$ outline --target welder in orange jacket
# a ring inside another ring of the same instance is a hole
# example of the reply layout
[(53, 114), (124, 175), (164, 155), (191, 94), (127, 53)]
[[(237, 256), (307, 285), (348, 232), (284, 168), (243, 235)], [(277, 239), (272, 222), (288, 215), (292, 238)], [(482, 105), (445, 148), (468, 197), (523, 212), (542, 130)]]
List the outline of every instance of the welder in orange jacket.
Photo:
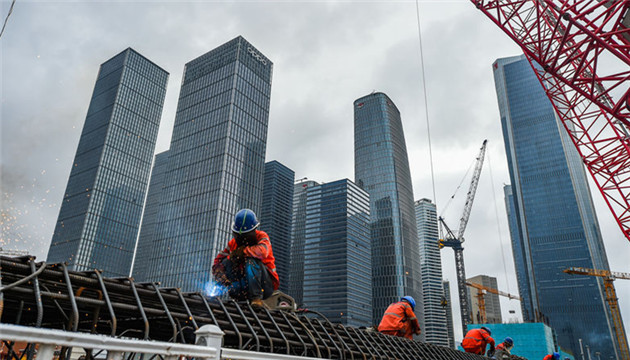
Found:
[(378, 327), (378, 331), (385, 334), (413, 339), (413, 335), (415, 334), (419, 335), (421, 332), (418, 320), (413, 310), (414, 310), (416, 303), (412, 296), (403, 296), (399, 302), (393, 303), (387, 308)]
[(228, 242), (228, 246), (215, 257), (212, 268), (213, 276), (219, 284), (227, 289), (230, 296), (236, 300), (250, 300), (253, 306), (264, 306), (262, 300), (271, 296), (274, 290), (279, 288), (279, 280), (275, 266), (275, 262), (269, 237), (265, 232), (257, 230), (259, 223), (254, 212), (248, 209), (242, 209), (236, 214), (232, 229), (234, 237)]
[(495, 349), (495, 340), (491, 337), (491, 333), (490, 329), (483, 327), (477, 329), (473, 329), (467, 332), (462, 342), (462, 346), (466, 352), (481, 355), (485, 355), (486, 348), (487, 344), (490, 344), (489, 354), (493, 354)]

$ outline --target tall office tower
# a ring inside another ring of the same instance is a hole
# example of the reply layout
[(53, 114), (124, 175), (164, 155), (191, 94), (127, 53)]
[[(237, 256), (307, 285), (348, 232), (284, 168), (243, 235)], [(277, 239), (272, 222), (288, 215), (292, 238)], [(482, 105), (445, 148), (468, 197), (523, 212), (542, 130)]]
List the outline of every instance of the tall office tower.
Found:
[(155, 231), (157, 222), (157, 218), (164, 182), (164, 174), (167, 168), (169, 156), (169, 150), (156, 155), (154, 161), (142, 221), (133, 264), (132, 275), (136, 281), (143, 282), (148, 280), (147, 275), (152, 264), (151, 261), (155, 256), (153, 252), (155, 248), (154, 241), (157, 235)]
[(444, 280), (443, 283), (444, 294), (443, 301), (444, 299), (443, 306), (445, 307), (447, 323), (446, 324), (448, 336), (448, 347), (455, 349), (454, 327), (453, 320), (452, 308), (450, 298), (451, 300), (450, 293), (450, 283), (448, 280)]
[(414, 296), (417, 304), (415, 311), (420, 318), (424, 318), (418, 240), (414, 212), (413, 192), (406, 146), (400, 114), (394, 103), (386, 94), (376, 92), (358, 99), (354, 103), (355, 180), (356, 184), (370, 194), (373, 292), (373, 319), (380, 319), (388, 305), (406, 295)]
[(436, 205), (432, 203), (430, 199), (423, 198), (415, 202), (415, 215), (418, 235), (420, 256), (420, 265), (422, 277), (422, 287), (424, 311), (424, 316), (421, 320), (425, 341), (435, 345), (448, 346), (447, 330), (446, 325), (446, 312), (442, 304), (444, 293), (442, 282), (442, 273), (440, 251), (438, 245), (438, 240), (439, 236), (438, 227)]
[(324, 315), (333, 323), (339, 323), (349, 326), (370, 326), (372, 322), (372, 303), (370, 221), (370, 203), (368, 193), (361, 189), (348, 179), (344, 179), (308, 188), (306, 209), (304, 259), (304, 290), (303, 299), (308, 308), (318, 311)]
[[(487, 319), (485, 323), (499, 324), (502, 323), (501, 309), (500, 304), (499, 295), (485, 292), (484, 297), (486, 317)], [(477, 293), (479, 292), (475, 289), (468, 287), (467, 289), (470, 308), (471, 320), (473, 324), (477, 324), (484, 323), (481, 318)], [(499, 290), (496, 278), (485, 275), (479, 275), (468, 279), (467, 282), (476, 283), (491, 288)]]
[(293, 171), (275, 160), (265, 163), (263, 194), (262, 199), (262, 210), (259, 217), (260, 223), (260, 229), (264, 231), (269, 235), (273, 250), (277, 272), (280, 280), (280, 290), (285, 293), (289, 292), (290, 247), (291, 245), (291, 228), (294, 185), (295, 175)]
[(560, 346), (571, 349), (574, 354), (579, 353), (579, 338), (594, 352), (600, 352), (602, 358), (615, 357), (616, 347), (612, 336), (611, 321), (602, 289), (601, 279), (596, 277), (570, 275), (563, 273), (563, 269), (572, 266), (603, 269), (609, 269), (599, 227), (582, 162), (568, 136), (559, 121), (550, 102), (524, 55), (499, 59), (493, 65), (494, 75), (512, 187), (514, 206), (514, 216), (517, 220), (519, 239), (512, 240), (522, 242), (524, 261), (527, 265), (529, 292), (520, 295), (530, 296), (526, 301), (531, 303), (536, 320), (548, 319), (550, 324), (557, 332)]
[(185, 291), (200, 290), (211, 281), (211, 265), (216, 254), (223, 249), (232, 236), (231, 228), (234, 215), (240, 208), (250, 208), (259, 215), (262, 194), (272, 70), (272, 62), (240, 36), (187, 63), (185, 67), (170, 148), (170, 159), (164, 177), (164, 186), (157, 223), (155, 245), (157, 255), (151, 260), (154, 265), (148, 277), (151, 281), (161, 281), (164, 286), (176, 286)]
[(291, 249), (290, 253), (291, 257), (289, 280), (289, 290), (288, 294), (294, 298), (295, 302), (299, 305), (303, 303), (304, 267), (304, 251), (306, 232), (307, 190), (312, 187), (319, 185), (317, 182), (304, 178), (296, 181), (294, 185), (291, 238)]
[(525, 244), (522, 240), (520, 234), (513, 193), (512, 185), (504, 185), (504, 191), (506, 211), (508, 219), (513, 255), (518, 285), (520, 297), (524, 300), (519, 302), (520, 304), (524, 322), (535, 322), (534, 312), (532, 307), (533, 305), (531, 301), (532, 297), (530, 292), (531, 286), (529, 282), (530, 277), (528, 275), (531, 271), (530, 269), (531, 263), (525, 261), (527, 252), (530, 250), (525, 248)]
[(129, 47), (101, 65), (87, 114), (48, 254), (48, 262), (66, 262), (72, 270), (82, 271), (96, 268), (103, 269), (106, 276), (128, 276), (130, 270), (152, 163), (168, 78), (168, 73)]

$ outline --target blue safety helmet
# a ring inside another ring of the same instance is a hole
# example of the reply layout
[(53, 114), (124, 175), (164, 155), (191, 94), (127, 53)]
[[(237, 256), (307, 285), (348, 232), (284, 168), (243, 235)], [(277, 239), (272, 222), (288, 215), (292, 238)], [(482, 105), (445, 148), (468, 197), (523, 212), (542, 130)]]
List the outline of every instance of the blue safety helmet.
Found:
[(401, 302), (402, 300), (406, 300), (411, 306), (413, 311), (415, 308), (416, 303), (414, 298), (410, 296), (405, 296), (401, 298)]
[(558, 352), (554, 352), (553, 355), (553, 359), (559, 360), (560, 358), (560, 354)]
[(235, 214), (234, 223), (232, 227), (232, 231), (239, 234), (250, 232), (258, 227), (259, 223), (255, 213), (249, 209), (242, 209)]
[(513, 346), (513, 339), (511, 337), (507, 337), (504, 339), (504, 343), (510, 346)]
[(490, 336), (491, 334), (491, 330), (488, 328), (484, 326), (483, 326), (479, 328), (483, 330), (485, 330)]

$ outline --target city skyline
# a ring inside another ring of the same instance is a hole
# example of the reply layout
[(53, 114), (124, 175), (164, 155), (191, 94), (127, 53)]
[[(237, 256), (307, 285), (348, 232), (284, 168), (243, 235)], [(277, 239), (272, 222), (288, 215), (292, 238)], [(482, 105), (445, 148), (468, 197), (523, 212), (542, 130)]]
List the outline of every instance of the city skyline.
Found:
[[(352, 99), (376, 88), (395, 98), (405, 120), (415, 198), (432, 197), (422, 90), (414, 3), (378, 4), (372, 3), (248, 4), (86, 3), (32, 3), (24, 1), (17, 4), (2, 40), (3, 61), (2, 150), (4, 204), (15, 218), (3, 246), (28, 248), (42, 260), (50, 239), (81, 128), (98, 64), (127, 45), (136, 48), (171, 73), (157, 149), (159, 153), (168, 147), (183, 64), (241, 33), (276, 59), (267, 158), (280, 160), (296, 172), (296, 178), (307, 176), (327, 181), (344, 177), (353, 178), (351, 133)], [(490, 65), (496, 58), (520, 53), (517, 47), (468, 2), (420, 3), (435, 172), (438, 212), (455, 220), (462, 210), (456, 198), (445, 213), (447, 202), (469, 165), (468, 159), (477, 151), (479, 141), (489, 137), (488, 164), (482, 175), (467, 234), (466, 263), (468, 273), (485, 273), (497, 276), (500, 288), (514, 292), (517, 283), (511, 267), (508, 229), (501, 193), (501, 185), (508, 181)], [(611, 269), (622, 271), (630, 249), (598, 193), (594, 195), (607, 249), (614, 249), (610, 257)], [(615, 282), (626, 325), (630, 284)], [(444, 278), (455, 281), (451, 256), (443, 256)], [(279, 33), (267, 25), (281, 21), (296, 31)], [(164, 18), (178, 25), (177, 31), (164, 26)], [(508, 273), (503, 273), (501, 246), (506, 258)], [(496, 202), (490, 182), (490, 169), (494, 179)], [(93, 36), (103, 40), (97, 43), (85, 41)], [(459, 324), (458, 308), (454, 308), (454, 321)], [(455, 326), (456, 337), (461, 339), (460, 326)], [(495, 208), (499, 209), (500, 224), (496, 222)], [(504, 316), (509, 307), (502, 301)], [(369, 42), (356, 41), (368, 37)]]

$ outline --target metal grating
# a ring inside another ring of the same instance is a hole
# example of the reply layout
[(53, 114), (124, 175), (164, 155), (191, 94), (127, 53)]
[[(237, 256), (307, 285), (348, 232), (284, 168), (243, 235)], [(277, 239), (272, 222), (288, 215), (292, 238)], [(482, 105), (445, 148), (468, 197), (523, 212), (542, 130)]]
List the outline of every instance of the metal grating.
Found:
[[(385, 335), (372, 331), (333, 324), (316, 312), (308, 311), (293, 312), (276, 310), (254, 309), (248, 304), (206, 296), (200, 293), (182, 293), (178, 288), (160, 288), (158, 283), (136, 283), (130, 278), (104, 278), (99, 271), (79, 272), (69, 271), (64, 264), (36, 263), (33, 257), (0, 258), (0, 321), (5, 323), (82, 332), (105, 334), (116, 337), (128, 337), (182, 343), (194, 343), (194, 330), (206, 324), (218, 325), (225, 334), (223, 348), (331, 359), (485, 359), (483, 357), (433, 345)], [(13, 354), (14, 359), (20, 358), (19, 354)]]

